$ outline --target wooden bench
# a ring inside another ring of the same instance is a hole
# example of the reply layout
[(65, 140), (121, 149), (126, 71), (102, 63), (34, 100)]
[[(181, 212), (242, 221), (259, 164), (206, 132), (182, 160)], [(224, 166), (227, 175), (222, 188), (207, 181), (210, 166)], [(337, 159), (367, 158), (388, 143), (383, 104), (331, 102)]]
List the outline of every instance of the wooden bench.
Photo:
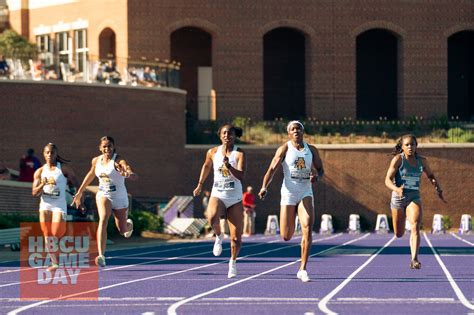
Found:
[(0, 229), (0, 245), (5, 245), (5, 247), (10, 247), (11, 251), (16, 251), (20, 250), (20, 241), (22, 237), (27, 234), (31, 227), (25, 227), (21, 228), (18, 228)]

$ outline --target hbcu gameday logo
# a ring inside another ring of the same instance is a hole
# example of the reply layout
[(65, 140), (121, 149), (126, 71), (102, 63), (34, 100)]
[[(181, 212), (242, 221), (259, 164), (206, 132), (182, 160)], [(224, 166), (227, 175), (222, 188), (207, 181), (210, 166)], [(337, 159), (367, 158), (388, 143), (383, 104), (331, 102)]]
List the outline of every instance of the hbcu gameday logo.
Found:
[(61, 236), (45, 235), (43, 231), (52, 231), (50, 222), (41, 227), (40, 223), (22, 223), (21, 228), (29, 231), (21, 240), (20, 256), (21, 260), (20, 281), (20, 299), (27, 299), (94, 299), (98, 299), (98, 268), (91, 262), (96, 255), (96, 243), (92, 236), (95, 229), (95, 224), (87, 222), (75, 223), (68, 222), (65, 233)]

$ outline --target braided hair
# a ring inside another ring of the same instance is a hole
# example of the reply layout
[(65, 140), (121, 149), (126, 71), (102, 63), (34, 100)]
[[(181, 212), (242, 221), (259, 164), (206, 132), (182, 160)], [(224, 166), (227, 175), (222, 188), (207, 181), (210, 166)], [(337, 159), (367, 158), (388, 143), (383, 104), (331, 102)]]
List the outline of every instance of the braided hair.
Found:
[[(397, 143), (393, 149), (390, 155), (394, 156), (399, 154), (403, 152), (402, 145), (403, 147), (403, 141), (408, 138), (413, 140), (415, 143), (415, 145), (418, 145), (415, 135), (411, 134), (405, 134), (398, 139)], [(417, 156), (417, 154), (415, 151), (415, 156)]]
[(48, 143), (44, 148), (44, 149), (48, 148), (52, 151), (55, 151), (57, 153), (56, 156), (56, 162), (59, 162), (64, 164), (70, 162), (70, 160), (68, 160), (62, 157), (58, 154), (58, 148), (56, 144), (52, 143)]

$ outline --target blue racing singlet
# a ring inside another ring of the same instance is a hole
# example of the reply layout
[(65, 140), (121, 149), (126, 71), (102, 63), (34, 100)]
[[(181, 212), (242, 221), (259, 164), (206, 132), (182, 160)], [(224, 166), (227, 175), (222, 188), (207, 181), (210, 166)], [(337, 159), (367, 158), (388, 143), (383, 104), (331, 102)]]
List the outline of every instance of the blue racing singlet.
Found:
[(395, 175), (395, 185), (398, 187), (404, 185), (404, 190), (408, 190), (419, 191), (420, 187), (420, 179), (423, 172), (423, 166), (419, 157), (416, 157), (416, 166), (411, 166), (403, 153), (401, 152), (402, 162), (398, 170)]

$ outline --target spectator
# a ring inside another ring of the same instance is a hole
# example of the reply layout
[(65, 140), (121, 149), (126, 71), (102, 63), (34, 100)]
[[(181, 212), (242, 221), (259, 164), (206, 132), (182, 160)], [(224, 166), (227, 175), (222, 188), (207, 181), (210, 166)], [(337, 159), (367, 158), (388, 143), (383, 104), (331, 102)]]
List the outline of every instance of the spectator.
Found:
[(255, 196), (253, 193), (253, 188), (250, 186), (248, 186), (246, 191), (243, 195), (244, 218), (243, 232), (243, 236), (247, 237), (253, 234), (254, 228), (255, 210)]
[(59, 78), (54, 68), (54, 66), (50, 66), (48, 70), (47, 71), (45, 78), (47, 80), (58, 80)]
[(147, 66), (144, 68), (143, 79), (143, 83), (145, 86), (152, 87), (156, 85), (156, 83), (153, 78), (151, 72), (151, 70), (149, 66)]
[(41, 165), (41, 164), (39, 160), (35, 155), (34, 157), (34, 150), (30, 148), (30, 149), (27, 150), (27, 154), (23, 156), (20, 160), (20, 170), (19, 179), (17, 180), (24, 182), (33, 182), (33, 176), (35, 172)]
[(39, 59), (34, 63), (33, 64), (33, 68), (31, 72), (32, 76), (32, 79), (36, 81), (42, 80), (44, 75), (43, 68), (43, 64), (41, 59)]
[(113, 61), (111, 60), (109, 60), (106, 65), (104, 71), (104, 75), (105, 81), (107, 84), (112, 83), (118, 84), (121, 80), (120, 74), (116, 68), (116, 67)]
[(1, 55), (0, 58), (0, 76), (4, 77), (9, 78), (10, 70), (7, 62), (4, 55)]
[(11, 180), (11, 175), (9, 169), (3, 164), (5, 163), (0, 162), (0, 180)]

